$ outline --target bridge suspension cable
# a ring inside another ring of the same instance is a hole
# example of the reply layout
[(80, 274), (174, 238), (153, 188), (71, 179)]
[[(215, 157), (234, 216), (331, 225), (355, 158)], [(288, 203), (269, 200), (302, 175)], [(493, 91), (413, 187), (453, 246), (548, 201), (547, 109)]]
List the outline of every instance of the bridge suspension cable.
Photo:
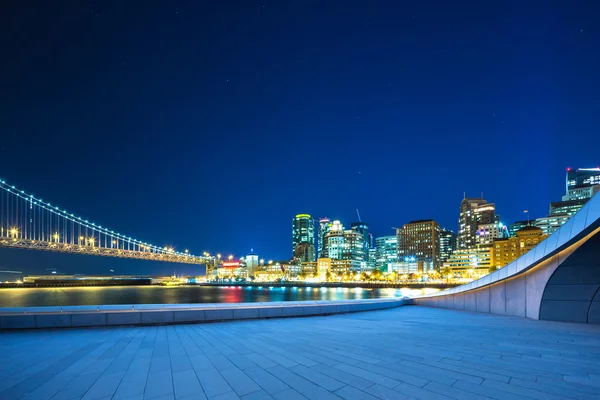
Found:
[(108, 229), (77, 216), (34, 196), (7, 184), (4, 180), (0, 180), (0, 246), (88, 254), (124, 258), (131, 258), (195, 264), (204, 264), (211, 260), (206, 257), (194, 256), (187, 251), (179, 252), (173, 248), (157, 246)]

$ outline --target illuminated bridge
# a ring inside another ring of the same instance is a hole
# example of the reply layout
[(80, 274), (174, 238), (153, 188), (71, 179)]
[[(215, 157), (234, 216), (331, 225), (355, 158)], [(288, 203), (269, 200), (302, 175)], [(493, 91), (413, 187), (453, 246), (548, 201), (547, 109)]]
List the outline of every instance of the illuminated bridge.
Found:
[(201, 257), (192, 255), (188, 251), (178, 252), (174, 248), (157, 246), (114, 231), (91, 222), (48, 203), (0, 180), (0, 247), (51, 251), (113, 257), (193, 264), (205, 264), (213, 259), (206, 255)]

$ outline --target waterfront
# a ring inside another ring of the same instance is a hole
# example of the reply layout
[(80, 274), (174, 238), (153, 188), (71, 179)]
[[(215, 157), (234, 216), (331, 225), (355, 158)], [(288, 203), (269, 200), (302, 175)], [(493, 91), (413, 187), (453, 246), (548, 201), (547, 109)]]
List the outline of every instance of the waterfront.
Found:
[(0, 307), (68, 306), (81, 305), (126, 304), (158, 304), (225, 303), (324, 300), (345, 300), (399, 297), (407, 296), (411, 297), (437, 291), (437, 289), (389, 289), (306, 287), (250, 287), (230, 286), (220, 287), (198, 286), (123, 286), (119, 287), (68, 287), (46, 288), (14, 288), (0, 289)]

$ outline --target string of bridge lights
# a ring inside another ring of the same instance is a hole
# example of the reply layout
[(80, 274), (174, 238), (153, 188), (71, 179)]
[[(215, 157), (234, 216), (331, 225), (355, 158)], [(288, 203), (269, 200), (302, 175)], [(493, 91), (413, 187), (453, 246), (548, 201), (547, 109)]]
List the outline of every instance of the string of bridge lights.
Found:
[(54, 214), (87, 228), (100, 233), (134, 245), (163, 254), (170, 254), (182, 256), (197, 257), (185, 250), (185, 252), (177, 252), (171, 247), (162, 247), (146, 243), (119, 233), (115, 232), (70, 213), (65, 210), (46, 202), (11, 185), (7, 184), (5, 180), (0, 180), (0, 187), (7, 192), (15, 195), (20, 198)]

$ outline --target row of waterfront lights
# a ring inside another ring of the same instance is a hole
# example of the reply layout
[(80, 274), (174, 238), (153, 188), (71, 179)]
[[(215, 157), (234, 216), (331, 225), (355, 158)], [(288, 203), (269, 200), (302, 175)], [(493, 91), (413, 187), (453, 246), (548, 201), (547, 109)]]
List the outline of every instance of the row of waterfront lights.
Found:
[[(12, 186), (7, 185), (4, 180), (0, 180), (0, 187), (10, 193), (14, 194), (22, 199), (64, 218), (105, 235), (113, 237), (138, 246), (143, 249), (152, 250), (157, 252), (185, 256), (192, 256), (186, 248), (185, 253), (175, 252), (174, 247), (164, 247), (164, 248), (146, 243), (107, 229), (69, 213), (65, 210), (61, 210), (59, 207), (53, 206), (49, 203), (45, 203), (42, 199), (38, 199), (32, 195), (26, 194), (23, 190), (19, 190)], [(11, 227), (8, 232), (13, 238), (17, 238), (20, 230), (16, 227)], [(56, 232), (53, 236), (56, 242), (60, 239), (60, 235)], [(95, 239), (92, 235), (87, 241), (93, 245)], [(115, 239), (112, 244), (116, 244)], [(82, 236), (79, 240), (83, 241)]]

